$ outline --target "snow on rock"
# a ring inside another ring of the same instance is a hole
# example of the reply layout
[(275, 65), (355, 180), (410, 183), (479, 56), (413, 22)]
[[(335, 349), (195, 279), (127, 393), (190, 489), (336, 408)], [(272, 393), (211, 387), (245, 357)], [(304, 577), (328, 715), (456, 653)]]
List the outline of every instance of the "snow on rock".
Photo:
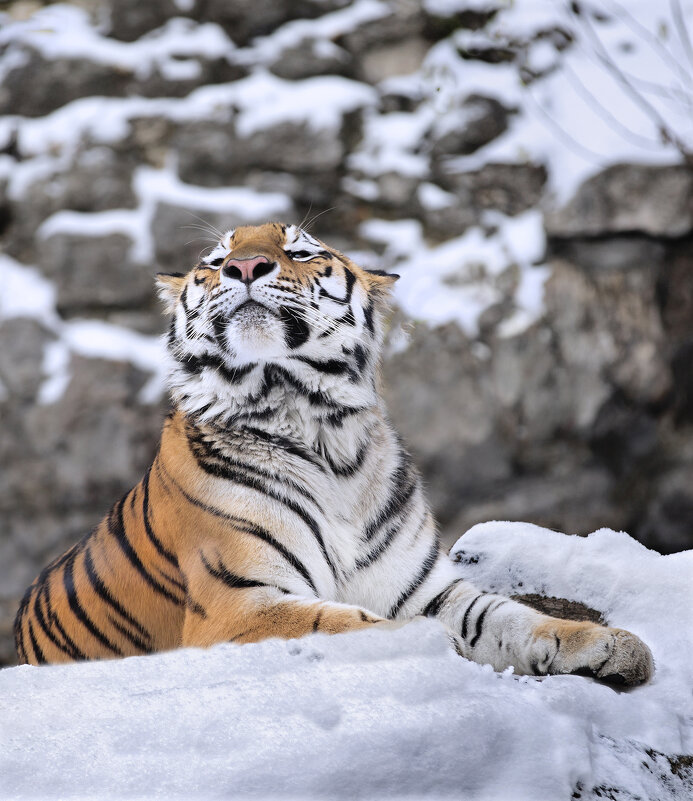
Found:
[(386, 245), (384, 257), (389, 267), (401, 275), (393, 290), (395, 301), (409, 317), (436, 325), (442, 325), (455, 320), (470, 337), (477, 335), (480, 315), (492, 305), (500, 301), (504, 295), (497, 285), (498, 277), (513, 264), (521, 272), (515, 294), (516, 310), (501, 335), (507, 336), (519, 333), (541, 316), (544, 284), (551, 272), (546, 266), (536, 266), (544, 255), (545, 239), (540, 211), (532, 210), (513, 218), (497, 213), (487, 213), (484, 218), (487, 228), (471, 227), (463, 235), (433, 247), (425, 242), (420, 222), (413, 220), (390, 221), (382, 220), (366, 220), (360, 227), (361, 234), (370, 241)]
[(676, 756), (693, 752), (693, 715), (690, 629), (692, 552), (663, 557), (614, 532), (602, 531), (582, 540), (524, 524), (493, 523), (471, 529), (453, 548), (461, 572), (485, 588), (561, 593), (602, 609), (612, 624), (628, 626), (646, 639), (656, 655), (657, 674), (650, 685), (622, 693), (583, 677), (519, 677), (460, 659), (450, 648), (443, 628), (435, 621), (417, 620), (395, 631), (366, 631), (336, 636), (316, 635), (293, 641), (272, 640), (245, 646), (226, 644), (205, 650), (186, 649), (152, 656), (65, 666), (9, 668), (0, 672), (0, 772), (3, 798), (273, 798), (350, 798), (400, 797), (512, 801), (604, 797), (602, 788), (613, 788), (616, 798), (685, 801), (693, 790), (691, 771)]
[(62, 320), (55, 309), (55, 287), (34, 268), (20, 264), (6, 255), (0, 254), (0, 320), (21, 317), (35, 318), (58, 338), (46, 344), (43, 361), (44, 382), (39, 389), (38, 400), (44, 404), (58, 402), (70, 380), (69, 362), (70, 352), (89, 357), (128, 361), (143, 370), (152, 374), (140, 393), (142, 403), (155, 403), (164, 393), (165, 371), (163, 355), (164, 347), (159, 337), (140, 334), (124, 327), (96, 320)]
[(84, 9), (66, 4), (55, 4), (38, 10), (30, 19), (22, 21), (8, 21), (0, 30), (0, 48), (10, 45), (0, 61), (0, 76), (16, 63), (21, 47), (27, 45), (38, 51), (47, 59), (74, 59), (78, 58), (132, 72), (139, 78), (147, 78), (156, 67), (166, 77), (172, 80), (197, 77), (201, 68), (195, 57), (210, 59), (231, 59), (235, 46), (219, 25), (211, 23), (196, 24), (193, 20), (181, 18), (169, 19), (165, 25), (133, 42), (123, 42), (101, 35), (91, 24), (88, 13)]

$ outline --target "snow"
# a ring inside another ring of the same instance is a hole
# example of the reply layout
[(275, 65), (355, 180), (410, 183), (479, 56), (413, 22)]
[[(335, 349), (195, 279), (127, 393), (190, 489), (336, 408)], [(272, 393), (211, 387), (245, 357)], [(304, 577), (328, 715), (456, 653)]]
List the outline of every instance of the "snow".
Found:
[(159, 337), (143, 335), (123, 327), (96, 320), (62, 320), (55, 309), (56, 295), (54, 285), (42, 276), (35, 268), (23, 265), (6, 255), (0, 253), (0, 324), (3, 320), (19, 317), (34, 318), (56, 337), (45, 346), (42, 366), (44, 380), (38, 391), (38, 402), (44, 404), (51, 404), (60, 400), (70, 380), (70, 354), (74, 353), (89, 357), (129, 362), (152, 375), (140, 391), (139, 400), (143, 403), (155, 403), (165, 391), (164, 347)]
[(101, 35), (90, 23), (89, 15), (84, 9), (66, 4), (54, 4), (38, 10), (28, 20), (9, 22), (0, 29), (0, 48), (9, 45), (7, 53), (0, 62), (0, 73), (9, 71), (2, 61), (12, 59), (13, 63), (26, 45), (39, 52), (45, 59), (81, 59), (109, 66), (119, 70), (132, 72), (137, 78), (147, 79), (157, 68), (165, 78), (172, 80), (197, 77), (201, 71), (197, 58), (231, 60), (235, 46), (220, 26), (213, 23), (197, 23), (190, 19), (178, 18), (169, 19), (162, 27), (133, 42), (123, 42)]
[(544, 257), (545, 241), (541, 213), (535, 209), (511, 218), (495, 212), (484, 215), (485, 228), (473, 226), (460, 236), (433, 247), (425, 242), (421, 225), (415, 220), (389, 221), (375, 219), (364, 222), (360, 227), (360, 233), (367, 240), (386, 245), (383, 257), (387, 267), (401, 275), (393, 290), (395, 301), (408, 317), (435, 325), (456, 322), (471, 338), (477, 335), (480, 315), (504, 297), (498, 285), (498, 278), (511, 266), (519, 267), (519, 277), (514, 299), (516, 311), (501, 331), (501, 336), (514, 336), (525, 330), (541, 316), (544, 284), (550, 273), (549, 268), (536, 264)]
[(673, 774), (666, 757), (693, 752), (693, 658), (690, 627), (692, 552), (664, 556), (648, 551), (623, 534), (603, 530), (585, 538), (575, 538), (520, 523), (494, 523), (476, 527), (463, 536), (450, 553), (464, 552), (457, 568), (483, 588), (564, 595), (602, 610), (611, 624), (626, 626), (646, 639), (654, 653), (658, 669), (652, 684), (623, 693), (582, 677), (519, 677), (460, 659), (449, 647), (441, 625), (420, 619), (393, 631), (365, 631), (331, 637), (319, 634), (292, 641), (271, 640), (251, 645), (223, 644), (207, 650), (184, 649), (153, 656), (53, 667), (17, 667), (0, 671), (0, 702), (4, 724), (0, 730), (0, 769), (4, 798), (247, 798), (411, 798), (532, 801), (569, 798), (578, 787), (587, 799), (599, 785), (620, 789), (619, 797), (679, 801), (690, 798), (692, 778)]
[(332, 44), (332, 40), (351, 32), (361, 26), (389, 15), (391, 11), (388, 5), (380, 0), (357, 0), (346, 7), (311, 20), (298, 19), (287, 22), (269, 35), (256, 38), (251, 46), (239, 52), (236, 61), (249, 65), (272, 64), (284, 50), (298, 46), (305, 47), (307, 41), (311, 41), (316, 45)]

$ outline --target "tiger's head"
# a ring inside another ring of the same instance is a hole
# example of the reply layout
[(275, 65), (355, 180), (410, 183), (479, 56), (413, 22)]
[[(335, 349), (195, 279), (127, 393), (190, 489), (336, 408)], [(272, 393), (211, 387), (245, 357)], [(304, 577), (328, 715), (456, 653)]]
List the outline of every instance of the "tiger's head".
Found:
[(362, 269), (342, 254), (293, 225), (270, 223), (259, 226), (242, 226), (225, 234), (213, 250), (187, 274), (158, 274), (158, 286), (172, 316), (167, 342), (171, 391), (175, 402), (186, 413), (204, 421), (221, 420), (226, 422), (263, 413), (269, 415), (289, 397), (301, 399), (317, 417), (339, 414), (340, 409), (363, 408), (377, 404), (376, 374), (383, 334), (383, 319), (390, 288), (397, 276)]

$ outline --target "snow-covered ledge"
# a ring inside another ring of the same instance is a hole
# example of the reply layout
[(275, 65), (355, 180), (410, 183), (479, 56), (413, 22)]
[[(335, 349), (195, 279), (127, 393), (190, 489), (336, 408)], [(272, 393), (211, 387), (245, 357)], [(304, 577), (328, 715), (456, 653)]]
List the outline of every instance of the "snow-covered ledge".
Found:
[(252, 645), (221, 645), (209, 650), (181, 650), (153, 656), (53, 667), (16, 667), (0, 671), (0, 769), (3, 797), (61, 798), (186, 797), (378, 798), (383, 797), (511, 799), (515, 801), (599, 797), (594, 788), (618, 788), (616, 798), (685, 799), (693, 792), (691, 762), (679, 756), (693, 753), (693, 628), (693, 551), (661, 557), (624, 535), (604, 529), (582, 539), (519, 523), (491, 523), (473, 527), (450, 551), (463, 572), (484, 588), (510, 593), (538, 593), (569, 598), (600, 610), (609, 623), (633, 630), (651, 646), (658, 670), (652, 684), (624, 693), (581, 677), (520, 678), (463, 660), (451, 651), (441, 625), (421, 619), (394, 631), (365, 631), (337, 636), (316, 635), (297, 641), (272, 640)]

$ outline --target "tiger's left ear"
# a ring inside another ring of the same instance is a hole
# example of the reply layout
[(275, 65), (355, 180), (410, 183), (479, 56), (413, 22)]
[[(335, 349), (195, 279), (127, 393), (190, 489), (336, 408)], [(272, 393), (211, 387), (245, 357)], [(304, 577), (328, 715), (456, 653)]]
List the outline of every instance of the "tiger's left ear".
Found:
[(370, 279), (372, 288), (378, 290), (385, 291), (391, 288), (400, 277), (398, 274), (390, 273), (380, 270), (368, 270), (364, 269)]
[(164, 301), (166, 312), (172, 312), (181, 293), (185, 280), (185, 275), (181, 273), (157, 273), (156, 278), (156, 285), (159, 296)]

